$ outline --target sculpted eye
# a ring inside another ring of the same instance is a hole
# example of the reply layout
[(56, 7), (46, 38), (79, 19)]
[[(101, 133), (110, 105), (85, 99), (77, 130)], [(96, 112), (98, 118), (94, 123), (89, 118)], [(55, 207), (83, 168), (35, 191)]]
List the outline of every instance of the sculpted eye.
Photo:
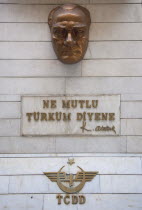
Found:
[(57, 38), (64, 38), (66, 33), (65, 29), (60, 28), (56, 28), (56, 30), (55, 28), (53, 32), (54, 34)]
[(82, 34), (83, 32), (84, 34), (84, 30), (78, 30), (78, 33)]
[(80, 37), (84, 36), (85, 32), (85, 30), (83, 29), (76, 29), (75, 32), (76, 36)]

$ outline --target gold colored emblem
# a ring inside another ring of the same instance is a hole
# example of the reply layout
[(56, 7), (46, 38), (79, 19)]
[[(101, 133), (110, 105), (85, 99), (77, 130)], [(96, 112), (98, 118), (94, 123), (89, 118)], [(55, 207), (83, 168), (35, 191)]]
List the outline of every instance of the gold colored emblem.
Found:
[(69, 159), (67, 163), (70, 165), (73, 165), (75, 163), (74, 159)]
[[(57, 182), (57, 184), (62, 191), (66, 193), (76, 193), (80, 191), (81, 191), (84, 186), (86, 182), (92, 181), (92, 180), (98, 173), (97, 171), (93, 172), (87, 171), (87, 172), (82, 169), (81, 167), (77, 166), (80, 170), (77, 174), (70, 174), (63, 172), (62, 173), (62, 169), (66, 166), (64, 166), (57, 172), (45, 172), (44, 174), (53, 182)], [(62, 183), (68, 183), (68, 186), (66, 186)], [(74, 183), (80, 183), (76, 186), (73, 186), (76, 184)], [(69, 161), (68, 164), (73, 163)], [(74, 164), (74, 159), (73, 162)]]

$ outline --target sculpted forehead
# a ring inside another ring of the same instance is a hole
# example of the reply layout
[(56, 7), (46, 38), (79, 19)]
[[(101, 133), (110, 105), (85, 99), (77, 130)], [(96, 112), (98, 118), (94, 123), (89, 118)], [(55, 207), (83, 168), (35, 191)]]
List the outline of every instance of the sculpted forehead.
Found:
[(72, 10), (63, 10), (62, 8), (58, 10), (54, 13), (54, 14), (52, 18), (53, 24), (58, 22), (69, 21), (82, 22), (86, 23), (89, 22), (87, 15), (82, 11), (78, 8), (76, 8)]

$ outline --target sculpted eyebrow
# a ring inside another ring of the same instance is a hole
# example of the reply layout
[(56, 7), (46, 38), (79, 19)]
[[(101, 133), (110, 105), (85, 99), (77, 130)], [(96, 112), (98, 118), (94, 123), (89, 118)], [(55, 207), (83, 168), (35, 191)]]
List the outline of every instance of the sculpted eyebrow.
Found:
[(59, 26), (55, 26), (52, 28), (56, 29), (65, 28), (65, 26), (61, 25), (57, 25)]
[(84, 25), (79, 25), (81, 24), (77, 25), (74, 25), (73, 28), (80, 28), (85, 29), (87, 27)]

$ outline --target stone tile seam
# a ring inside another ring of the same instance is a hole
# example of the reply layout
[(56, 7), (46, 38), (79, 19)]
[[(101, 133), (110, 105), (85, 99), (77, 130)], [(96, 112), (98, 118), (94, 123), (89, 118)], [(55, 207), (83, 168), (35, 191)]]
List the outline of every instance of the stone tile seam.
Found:
[[(36, 173), (32, 174), (27, 174), (29, 173), (25, 174), (13, 174), (9, 175), (5, 174), (0, 175), (0, 177), (10, 177), (8, 178), (15, 177), (28, 177), (31, 176), (29, 177), (33, 176), (37, 176), (42, 177), (40, 176), (44, 177), (45, 175), (41, 173), (42, 174), (34, 174)], [(104, 174), (100, 173), (96, 176), (99, 176), (99, 178), (105, 176), (113, 176), (111, 177), (118, 176), (123, 176), (121, 177), (125, 176), (123, 177), (128, 176), (142, 176), (142, 174), (138, 173), (140, 174), (132, 173), (134, 174), (130, 173), (132, 174), (126, 174), (114, 173), (116, 174), (108, 173)], [(10, 179), (9, 181), (11, 181)], [(99, 181), (100, 183), (100, 180)]]
[[(125, 40), (121, 39), (123, 40), (119, 40), (111, 39), (113, 40), (105, 39), (107, 40), (103, 39), (105, 40), (101, 39), (103, 40), (90, 40), (89, 43), (93, 43), (96, 42), (94, 43), (99, 42), (128, 42), (126, 41), (131, 42), (141, 42), (142, 40), (142, 39), (131, 39), (133, 40), (129, 39)], [(11, 40), (0, 40), (0, 43), (51, 43), (51, 41), (45, 41), (47, 40), (43, 41), (38, 40), (40, 41), (28, 41), (20, 40), (22, 41), (17, 41), (13, 40), (15, 41)], [(56, 60), (55, 58), (54, 60)]]
[(43, 195), (42, 208), (42, 210), (44, 210), (45, 204), (45, 195)]
[(142, 157), (140, 157), (141, 163), (141, 173), (142, 171)]
[[(119, 3), (91, 3), (91, 1), (89, 0), (88, 1), (87, 3), (77, 3), (79, 4), (87, 6), (88, 5), (141, 5), (140, 1), (139, 3), (131, 2), (133, 3), (125, 3), (119, 2), (121, 3), (117, 2)], [(51, 6), (49, 5), (54, 6), (62, 5), (63, 3), (62, 4), (56, 3), (53, 4), (49, 3), (50, 4), (46, 3), (41, 4), (37, 3), (33, 4), (31, 3), (27, 4), (25, 3), (0, 3), (0, 5), (11, 5), (26, 6), (24, 5), (28, 6), (33, 5), (42, 6), (46, 5)]]
[[(113, 23), (117, 23), (115, 24), (120, 23), (133, 23), (131, 24), (136, 23), (142, 23), (141, 19), (140, 21), (135, 21), (129, 22), (131, 21), (125, 21), (121, 22), (121, 21), (114, 22), (108, 21), (110, 22), (99, 21), (93, 22), (95, 21), (91, 22), (92, 24), (99, 23), (111, 23), (109, 24)], [(24, 23), (31, 24), (29, 23), (36, 24), (40, 24), (38, 23), (43, 24), (47, 24), (47, 22), (29, 22), (31, 21), (27, 22), (22, 21), (24, 22), (18, 22), (12, 21), (14, 22), (10, 22), (4, 21), (6, 22), (1, 21), (3, 22), (0, 22), (1, 23), (22, 23), (20, 24)]]
[[(3, 194), (5, 193), (0, 193), (0, 197), (2, 195), (8, 195), (6, 196), (10, 195), (8, 196), (13, 195), (56, 195), (60, 193), (7, 193)], [(98, 192), (94, 193), (81, 193), (79, 194), (89, 195), (93, 194), (91, 195), (97, 195), (95, 194), (100, 195), (98, 194), (103, 195), (122, 195), (120, 194), (125, 195), (142, 195), (142, 193), (132, 193), (134, 192), (130, 193), (101, 193)], [(64, 194), (64, 195), (67, 193), (61, 193), (59, 194)]]

